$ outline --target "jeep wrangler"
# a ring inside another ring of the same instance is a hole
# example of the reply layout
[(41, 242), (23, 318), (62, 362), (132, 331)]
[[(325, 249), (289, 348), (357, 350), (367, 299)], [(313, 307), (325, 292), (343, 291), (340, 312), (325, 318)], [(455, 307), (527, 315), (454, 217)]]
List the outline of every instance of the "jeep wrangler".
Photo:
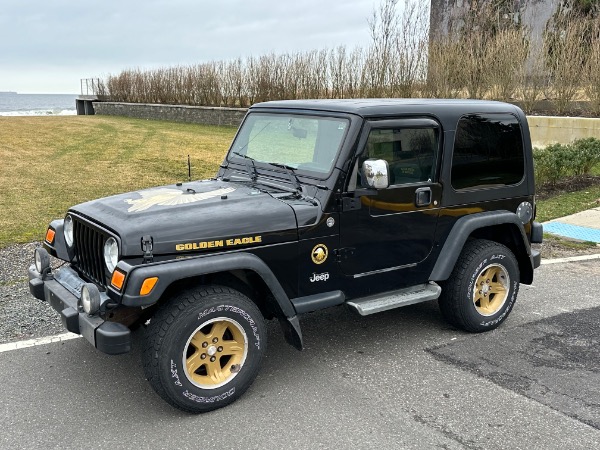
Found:
[[(534, 176), (531, 143), (526, 118), (517, 106), (497, 102), (454, 100), (317, 100), (266, 102), (250, 107), (214, 179), (180, 183), (95, 200), (72, 207), (63, 219), (49, 223), (43, 247), (36, 249), (29, 275), (30, 292), (38, 299), (47, 301), (58, 312), (67, 331), (80, 334), (97, 349), (110, 355), (131, 351), (131, 330), (144, 326), (143, 363), (145, 375), (156, 392), (171, 405), (189, 412), (206, 412), (232, 403), (246, 391), (257, 375), (266, 344), (265, 320), (278, 318), (286, 340), (297, 349), (304, 348), (299, 315), (344, 304), (362, 316), (437, 299), (443, 316), (454, 326), (470, 332), (490, 331), (503, 322), (514, 306), (520, 283), (530, 284), (541, 255), (530, 244), (542, 242), (542, 226), (535, 221)], [(53, 271), (50, 255), (68, 263)]]

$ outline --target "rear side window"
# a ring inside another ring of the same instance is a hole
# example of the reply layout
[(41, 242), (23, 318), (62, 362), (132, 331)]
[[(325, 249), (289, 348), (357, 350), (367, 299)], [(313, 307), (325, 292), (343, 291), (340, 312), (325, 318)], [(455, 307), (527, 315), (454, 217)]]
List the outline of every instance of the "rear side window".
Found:
[(456, 190), (478, 187), (486, 187), (512, 185), (521, 181), (524, 176), (524, 164), (523, 143), (520, 125), (516, 117), (509, 114), (490, 114), (488, 115), (469, 115), (461, 118), (457, 126), (452, 162), (451, 183)]

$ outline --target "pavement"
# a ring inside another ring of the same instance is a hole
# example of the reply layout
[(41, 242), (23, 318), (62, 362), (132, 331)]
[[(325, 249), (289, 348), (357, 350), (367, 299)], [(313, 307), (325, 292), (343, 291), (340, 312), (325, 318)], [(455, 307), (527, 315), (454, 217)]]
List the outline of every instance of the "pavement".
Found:
[(544, 223), (544, 232), (572, 239), (600, 243), (600, 207), (596, 207), (585, 211), (550, 221)]
[(347, 449), (532, 449), (600, 449), (600, 354), (600, 295), (600, 260), (543, 264), (535, 273), (534, 285), (522, 286), (511, 316), (495, 331), (479, 334), (464, 333), (444, 323), (435, 301), (362, 317), (340, 306), (301, 317), (306, 350), (300, 353), (285, 343), (277, 322), (268, 323), (268, 351), (256, 381), (240, 400), (225, 408), (199, 416), (182, 413), (162, 401), (145, 381), (140, 362), (140, 336), (136, 334), (133, 352), (118, 357), (101, 354), (80, 338), (0, 351), (0, 448), (104, 448)]

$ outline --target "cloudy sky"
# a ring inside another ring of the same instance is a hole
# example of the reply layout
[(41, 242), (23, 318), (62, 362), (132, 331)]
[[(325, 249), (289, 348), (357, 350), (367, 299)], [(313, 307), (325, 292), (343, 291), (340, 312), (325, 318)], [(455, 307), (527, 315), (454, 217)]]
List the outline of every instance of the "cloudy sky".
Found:
[(349, 47), (369, 44), (367, 20), (379, 0), (114, 0), (2, 0), (0, 8), (0, 91), (16, 91), (22, 93), (79, 93), (79, 78), (100, 77), (117, 73), (126, 68), (151, 68), (280, 52), (336, 47), (343, 44)]

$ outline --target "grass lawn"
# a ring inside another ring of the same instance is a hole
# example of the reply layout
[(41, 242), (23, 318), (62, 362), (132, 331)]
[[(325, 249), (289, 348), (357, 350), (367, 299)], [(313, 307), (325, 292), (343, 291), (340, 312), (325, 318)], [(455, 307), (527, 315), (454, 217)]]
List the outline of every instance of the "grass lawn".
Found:
[(543, 222), (579, 212), (592, 208), (600, 206), (598, 202), (600, 198), (600, 186), (596, 185), (572, 192), (560, 193), (549, 198), (537, 201), (537, 212), (536, 221)]
[[(63, 116), (59, 117), (0, 117), (0, 249), (10, 244), (41, 240), (48, 222), (56, 218), (62, 218), (70, 206), (89, 200), (113, 194), (187, 180), (187, 154), (191, 156), (193, 180), (214, 176), (235, 133), (233, 127), (219, 127), (103, 116)], [(600, 195), (600, 186), (591, 186), (575, 192), (563, 193), (538, 201), (537, 220), (544, 221), (570, 214), (596, 206)]]
[(191, 159), (193, 180), (214, 176), (235, 133), (235, 128), (207, 126), (104, 116), (60, 116), (56, 117), (0, 117), (0, 249), (10, 244), (42, 239), (47, 225), (51, 220), (62, 217), (70, 206), (92, 199), (122, 192), (187, 180), (187, 154)]

